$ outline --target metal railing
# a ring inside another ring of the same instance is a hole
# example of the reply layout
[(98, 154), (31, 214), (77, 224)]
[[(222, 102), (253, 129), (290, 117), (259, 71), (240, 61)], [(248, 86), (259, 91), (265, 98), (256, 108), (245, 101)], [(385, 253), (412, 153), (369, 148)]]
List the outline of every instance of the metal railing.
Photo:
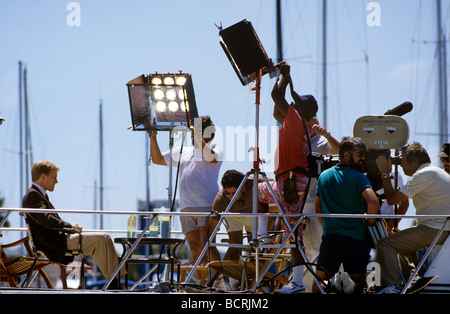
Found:
[[(137, 211), (100, 211), (82, 210), (60, 209), (39, 209), (17, 208), (0, 208), (0, 212), (5, 212), (6, 214), (0, 222), (0, 231), (26, 231), (26, 228), (12, 227), (3, 227), (10, 214), (16, 212), (29, 212), (69, 214), (100, 215), (125, 215), (148, 216), (149, 218), (144, 228), (136, 231), (138, 236), (137, 239), (121, 261), (116, 269), (106, 283), (102, 290), (106, 290), (109, 286), (114, 277), (118, 274), (142, 238), (148, 233), (150, 225), (158, 215), (174, 217), (181, 216), (210, 216), (211, 212), (181, 212), (153, 211), (149, 212)], [(441, 219), (443, 224), (436, 236), (421, 259), (413, 274), (405, 285), (401, 293), (404, 294), (410, 286), (413, 279), (423, 265), (441, 235), (444, 231), (448, 221), (450, 219), (450, 215), (398, 215), (388, 214), (384, 215), (378, 214), (330, 214), (304, 213), (300, 214), (280, 213), (238, 213), (224, 212), (219, 215), (226, 217), (280, 217), (283, 219), (290, 217), (298, 217), (323, 218), (327, 217), (332, 218), (390, 218), (388, 219), (399, 218), (415, 219), (420, 218)], [(272, 259), (274, 261), (284, 246), (286, 246), (297, 225), (302, 221), (299, 218), (296, 225), (291, 228), (289, 234), (285, 237), (283, 242), (279, 245), (277, 250)], [(225, 243), (219, 245), (228, 247), (249, 248), (250, 244), (235, 244)], [(123, 230), (112, 230), (82, 229), (85, 231), (99, 231), (111, 233), (123, 233), (127, 231)], [(259, 276), (254, 287), (262, 280), (272, 263), (270, 263)], [(270, 247), (274, 245), (260, 244), (260, 248)], [(194, 266), (197, 266), (202, 257), (201, 255)], [(182, 233), (177, 231), (171, 231), (171, 233)], [(190, 272), (193, 274), (195, 269)], [(203, 251), (207, 250), (206, 246)]]

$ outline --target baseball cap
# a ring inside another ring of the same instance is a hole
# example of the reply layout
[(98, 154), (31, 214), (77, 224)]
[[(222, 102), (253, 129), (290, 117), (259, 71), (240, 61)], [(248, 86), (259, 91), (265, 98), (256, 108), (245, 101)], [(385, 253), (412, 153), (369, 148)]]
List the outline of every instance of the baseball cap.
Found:
[(318, 110), (318, 105), (316, 100), (313, 95), (308, 94), (306, 95), (298, 95), (294, 90), (292, 95), (296, 104), (297, 104), (300, 109), (300, 114), (304, 117), (306, 121), (309, 121), (312, 117), (316, 116), (316, 114)]
[(450, 143), (444, 143), (442, 146), (442, 152), (436, 156), (439, 157), (448, 158), (449, 156), (449, 151)]

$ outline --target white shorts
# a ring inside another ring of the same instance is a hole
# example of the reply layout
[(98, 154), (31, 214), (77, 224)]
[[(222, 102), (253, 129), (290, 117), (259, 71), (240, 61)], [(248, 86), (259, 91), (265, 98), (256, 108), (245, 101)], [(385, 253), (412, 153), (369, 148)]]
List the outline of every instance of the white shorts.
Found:
[(240, 231), (244, 230), (243, 229), (244, 226), (247, 233), (252, 233), (253, 217), (225, 217), (228, 228), (227, 229), (228, 232)]
[[(180, 216), (180, 221), (182, 229), (182, 232), (185, 234), (189, 232), (193, 231), (199, 228), (199, 227), (206, 226), (209, 219), (209, 216), (197, 216), (193, 215), (191, 216), (183, 215), (185, 216)], [(211, 212), (212, 207), (186, 207), (182, 209), (181, 208), (181, 212)]]

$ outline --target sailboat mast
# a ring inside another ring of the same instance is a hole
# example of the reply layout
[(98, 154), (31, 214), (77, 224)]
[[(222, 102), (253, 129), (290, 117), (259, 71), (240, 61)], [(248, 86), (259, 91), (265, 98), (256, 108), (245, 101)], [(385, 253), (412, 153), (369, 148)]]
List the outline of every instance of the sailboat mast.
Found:
[[(100, 176), (99, 181), (100, 179), (99, 196), (99, 210), (103, 212), (103, 191), (104, 187), (103, 182), (103, 133), (102, 104), (102, 99), (100, 99), (99, 108), (99, 167), (100, 171), (99, 176)], [(100, 215), (100, 229), (103, 230), (103, 215)]]
[(323, 24), (322, 29), (322, 42), (323, 40), (322, 47), (322, 84), (323, 92), (322, 90), (323, 96), (323, 111), (324, 109), (323, 117), (323, 121), (321, 124), (325, 127), (327, 127), (327, 0), (323, 0), (322, 11), (322, 20)]
[(30, 169), (33, 162), (32, 157), (31, 136), (29, 124), (29, 108), (28, 103), (27, 80), (27, 69), (25, 66), (23, 73), (24, 87), (23, 85), (24, 91), (24, 118), (25, 124), (24, 128), (25, 134), (25, 153), (24, 151), (25, 157), (25, 190), (30, 186), (29, 177)]
[(441, 0), (436, 0), (436, 12), (437, 20), (436, 18), (437, 28), (437, 45), (438, 67), (438, 103), (440, 116), (439, 123), (439, 135), (440, 145), (448, 141), (448, 117), (447, 94), (447, 88), (446, 65), (446, 40), (444, 32), (442, 27), (441, 20)]
[(283, 59), (283, 52), (282, 35), (282, 31), (281, 10), (281, 0), (277, 0), (276, 3), (276, 32), (277, 36), (276, 40), (277, 44), (277, 63), (279, 63), (284, 60)]
[(22, 85), (23, 81), (22, 76), (23, 71), (22, 70), (22, 61), (19, 61), (19, 116), (19, 166), (20, 178), (19, 182), (20, 186), (19, 192), (20, 190), (20, 203), (18, 204), (22, 204), (22, 198), (24, 194), (24, 185), (23, 180), (24, 176), (23, 169), (23, 118), (23, 111), (22, 90), (23, 90)]
[(30, 169), (33, 162), (32, 154), (31, 135), (29, 120), (29, 108), (28, 104), (27, 81), (27, 70), (22, 61), (19, 61), (19, 107), (19, 153), (20, 189), (20, 197), (19, 204), (22, 204), (22, 198), (31, 183), (29, 179)]

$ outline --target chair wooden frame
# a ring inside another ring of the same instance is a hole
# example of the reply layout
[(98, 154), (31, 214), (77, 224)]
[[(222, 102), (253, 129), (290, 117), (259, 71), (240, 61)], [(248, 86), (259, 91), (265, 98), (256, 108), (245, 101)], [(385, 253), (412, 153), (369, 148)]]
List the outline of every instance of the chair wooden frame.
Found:
[[(40, 258), (36, 259), (29, 243), (29, 236), (8, 244), (0, 244), (0, 281), (8, 282), (11, 287), (16, 287), (19, 282), (19, 277), (30, 274), (29, 286), (37, 274), (40, 274), (44, 280), (48, 288), (54, 288), (47, 274), (43, 268), (54, 263), (45, 258)], [(28, 256), (20, 256), (9, 260), (4, 249), (20, 246), (23, 244), (27, 252)], [(33, 271), (29, 271), (33, 268)]]
[[(42, 227), (47, 229), (56, 230), (60, 231), (66, 234), (75, 233), (79, 233), (79, 241), (77, 249), (73, 250), (66, 250), (65, 256), (81, 256), (81, 262), (72, 262), (68, 264), (65, 264), (58, 262), (51, 261), (51, 262), (60, 266), (61, 270), (61, 278), (64, 290), (68, 288), (67, 281), (67, 268), (80, 268), (80, 284), (79, 289), (85, 289), (85, 269), (92, 269), (92, 266), (85, 264), (86, 257), (82, 251), (82, 237), (80, 231), (72, 228), (52, 228), (40, 225)], [(33, 220), (36, 223), (40, 223), (33, 217), (29, 213), (23, 212), (21, 214), (24, 216), (27, 227), (28, 237), (31, 245), (32, 253), (34, 257), (35, 261), (34, 267), (31, 267), (28, 273), (26, 281), (28, 286), (28, 283), (31, 279), (32, 273), (38, 261), (46, 255), (41, 250), (37, 249), (33, 241), (33, 237), (29, 223), (29, 219)]]

